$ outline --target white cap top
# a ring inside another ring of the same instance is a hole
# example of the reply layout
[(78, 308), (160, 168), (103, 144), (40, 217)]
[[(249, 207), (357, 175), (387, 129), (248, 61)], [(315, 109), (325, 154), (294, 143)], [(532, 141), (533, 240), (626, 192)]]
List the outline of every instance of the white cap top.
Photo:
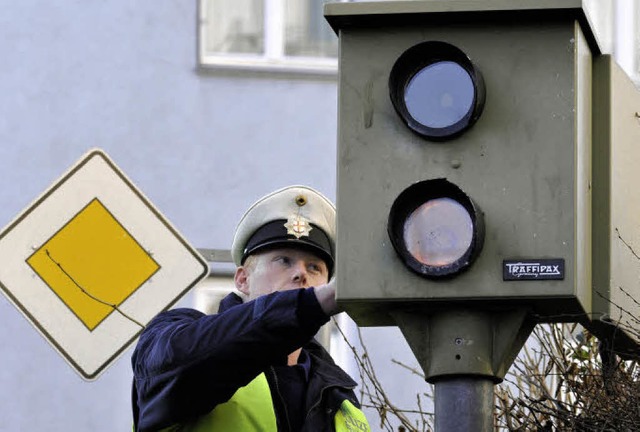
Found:
[(290, 186), (271, 193), (263, 197), (251, 206), (239, 221), (235, 233), (231, 251), (234, 262), (238, 266), (242, 265), (247, 256), (262, 249), (281, 246), (286, 247), (301, 247), (317, 253), (327, 261), (328, 267), (333, 268), (333, 260), (335, 249), (335, 227), (336, 209), (332, 202), (316, 190), (305, 186)]

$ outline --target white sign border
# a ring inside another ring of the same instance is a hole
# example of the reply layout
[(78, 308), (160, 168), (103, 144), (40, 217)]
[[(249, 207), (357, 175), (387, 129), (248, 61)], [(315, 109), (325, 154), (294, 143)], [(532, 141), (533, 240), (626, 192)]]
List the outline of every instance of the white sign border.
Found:
[(157, 313), (168, 308), (208, 274), (208, 264), (200, 254), (186, 242), (178, 232), (135, 186), (103, 151), (95, 148), (88, 153), (0, 233), (0, 257), (4, 260), (0, 271), (0, 288), (21, 312), (84, 379), (94, 380), (136, 339), (142, 330), (138, 325), (115, 310), (91, 332), (26, 263), (27, 258), (64, 226), (93, 199), (98, 199), (160, 266), (159, 270), (122, 303), (119, 307), (125, 314), (146, 325)]

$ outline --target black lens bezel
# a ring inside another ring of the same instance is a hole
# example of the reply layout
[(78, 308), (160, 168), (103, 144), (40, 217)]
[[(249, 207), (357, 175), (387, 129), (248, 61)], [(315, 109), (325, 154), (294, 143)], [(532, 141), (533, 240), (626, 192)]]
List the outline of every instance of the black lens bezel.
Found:
[[(444, 178), (421, 181), (412, 185), (399, 194), (390, 209), (387, 227), (388, 235), (395, 250), (405, 265), (411, 270), (423, 277), (433, 279), (450, 278), (466, 270), (475, 260), (482, 248), (484, 240), (484, 220), (483, 215), (479, 208), (469, 196), (462, 191), (459, 187)], [(409, 252), (404, 239), (404, 226), (407, 219), (418, 207), (427, 202), (438, 198), (451, 198), (463, 206), (471, 217), (473, 228), (473, 234), (471, 244), (462, 256), (454, 262), (446, 266), (430, 266), (419, 261)]]
[[(408, 128), (417, 134), (432, 141), (443, 141), (457, 137), (472, 126), (479, 119), (484, 107), (486, 95), (484, 80), (481, 73), (463, 51), (451, 44), (440, 41), (428, 41), (416, 45), (403, 52), (394, 64), (389, 76), (389, 92), (392, 103), (396, 111)], [(405, 103), (405, 94), (407, 86), (413, 77), (427, 66), (443, 61), (450, 61), (455, 63), (467, 72), (473, 83), (474, 93), (473, 101), (470, 108), (462, 119), (451, 125), (441, 128), (430, 127), (420, 122), (411, 115)]]

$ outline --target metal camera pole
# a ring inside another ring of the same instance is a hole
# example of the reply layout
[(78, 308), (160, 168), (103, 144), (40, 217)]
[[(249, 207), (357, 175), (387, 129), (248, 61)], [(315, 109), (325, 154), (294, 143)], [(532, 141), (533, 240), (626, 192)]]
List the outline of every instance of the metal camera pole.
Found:
[(494, 392), (494, 381), (484, 377), (463, 376), (444, 379), (440, 381), (436, 381), (434, 385), (435, 389), (435, 430), (439, 432), (452, 431), (485, 431), (489, 432), (493, 430), (494, 416), (493, 402)]
[(426, 380), (435, 385), (435, 432), (477, 432), (494, 430), (494, 385), (501, 381), (536, 324), (528, 318), (528, 310), (488, 311), (458, 308), (453, 310), (444, 310), (435, 312), (403, 311), (392, 313), (425, 373)]

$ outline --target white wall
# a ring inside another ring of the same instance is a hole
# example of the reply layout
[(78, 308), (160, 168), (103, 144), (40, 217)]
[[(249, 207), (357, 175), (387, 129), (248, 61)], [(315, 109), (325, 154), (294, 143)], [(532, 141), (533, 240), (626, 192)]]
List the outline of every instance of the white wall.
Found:
[[(229, 248), (235, 223), (249, 203), (273, 189), (293, 183), (307, 183), (335, 198), (336, 82), (319, 80), (203, 74), (196, 69), (197, 2), (180, 0), (122, 2), (118, 1), (85, 2), (79, 1), (48, 2), (23, 0), (4, 3), (0, 19), (0, 170), (0, 225), (5, 226), (90, 148), (103, 148), (136, 184), (195, 247)], [(0, 296), (0, 344), (3, 353), (0, 371), (0, 431), (46, 430), (110, 432), (130, 429), (130, 348), (96, 382), (84, 382), (4, 296)]]

